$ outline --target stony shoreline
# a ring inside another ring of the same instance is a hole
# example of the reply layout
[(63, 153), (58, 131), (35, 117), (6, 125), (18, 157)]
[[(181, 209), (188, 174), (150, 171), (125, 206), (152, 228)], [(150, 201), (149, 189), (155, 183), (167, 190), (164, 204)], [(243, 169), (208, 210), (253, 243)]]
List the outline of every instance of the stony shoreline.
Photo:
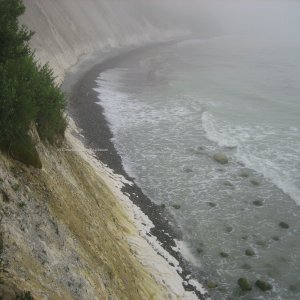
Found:
[(134, 179), (129, 176), (124, 170), (121, 159), (112, 141), (113, 136), (103, 113), (103, 108), (96, 103), (99, 102), (98, 96), (94, 89), (96, 85), (95, 81), (101, 72), (108, 69), (116, 66), (124, 60), (133, 59), (140, 54), (144, 53), (152, 49), (166, 46), (169, 42), (142, 47), (128, 51), (98, 63), (96, 59), (93, 67), (79, 78), (75, 73), (69, 73), (66, 77), (67, 86), (63, 84), (63, 87), (70, 96), (69, 105), (69, 113), (80, 130), (81, 137), (86, 147), (90, 149), (96, 149), (95, 154), (98, 160), (105, 164), (117, 174), (122, 175), (127, 181), (122, 188), (122, 192), (129, 197), (132, 202), (140, 208), (142, 212), (148, 217), (154, 225), (151, 229), (150, 234), (154, 236), (166, 251), (178, 261), (181, 269), (180, 275), (186, 283), (184, 287), (187, 291), (194, 291), (199, 299), (204, 299), (208, 296), (200, 293), (195, 286), (189, 284), (187, 278), (191, 277), (192, 267), (177, 250), (177, 246), (175, 240), (181, 238), (181, 233), (170, 226), (169, 222), (164, 212), (164, 208), (153, 203), (134, 182)]

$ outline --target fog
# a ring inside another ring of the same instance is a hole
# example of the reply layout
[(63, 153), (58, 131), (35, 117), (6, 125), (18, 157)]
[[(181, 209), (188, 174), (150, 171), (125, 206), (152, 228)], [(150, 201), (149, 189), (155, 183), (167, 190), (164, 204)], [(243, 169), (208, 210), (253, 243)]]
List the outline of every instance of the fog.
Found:
[(260, 37), (267, 36), (269, 39), (286, 41), (298, 44), (300, 39), (300, 5), (299, 1), (287, 0), (184, 0), (176, 0), (174, 1), (164, 1), (164, 5), (166, 10), (178, 18), (178, 22), (182, 22), (196, 33), (201, 35), (240, 34), (245, 34)]

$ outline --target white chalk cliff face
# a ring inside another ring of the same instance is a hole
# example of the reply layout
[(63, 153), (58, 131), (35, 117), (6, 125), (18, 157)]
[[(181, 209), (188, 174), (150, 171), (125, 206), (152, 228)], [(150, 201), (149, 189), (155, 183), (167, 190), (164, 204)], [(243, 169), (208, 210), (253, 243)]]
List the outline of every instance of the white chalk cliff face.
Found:
[(165, 4), (160, 4), (159, 1), (135, 0), (65, 0), (56, 1), (34, 0), (24, 0), (27, 9), (25, 14), (21, 19), (35, 34), (32, 40), (32, 45), (36, 50), (36, 56), (43, 63), (49, 62), (51, 66), (55, 71), (55, 75), (62, 79), (66, 70), (71, 66), (76, 64), (81, 56), (87, 54), (97, 51), (112, 48), (120, 48), (125, 46), (138, 45), (148, 42), (154, 42), (169, 39), (187, 33), (169, 16)]

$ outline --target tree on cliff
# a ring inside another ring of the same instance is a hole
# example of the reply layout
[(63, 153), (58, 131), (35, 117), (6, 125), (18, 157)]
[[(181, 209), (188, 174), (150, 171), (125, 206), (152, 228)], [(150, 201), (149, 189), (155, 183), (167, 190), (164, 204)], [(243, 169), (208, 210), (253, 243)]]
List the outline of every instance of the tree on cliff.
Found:
[(66, 103), (64, 95), (55, 83), (55, 79), (52, 71), (48, 65), (41, 66), (34, 60), (34, 53), (29, 46), (29, 41), (33, 34), (26, 27), (19, 24), (18, 17), (24, 13), (25, 7), (21, 0), (0, 0), (0, 148), (22, 162), (40, 167), (40, 162), (32, 140), (28, 134), (31, 125), (35, 125), (42, 140), (47, 140), (52, 143), (57, 136), (63, 136), (66, 125), (64, 114)]

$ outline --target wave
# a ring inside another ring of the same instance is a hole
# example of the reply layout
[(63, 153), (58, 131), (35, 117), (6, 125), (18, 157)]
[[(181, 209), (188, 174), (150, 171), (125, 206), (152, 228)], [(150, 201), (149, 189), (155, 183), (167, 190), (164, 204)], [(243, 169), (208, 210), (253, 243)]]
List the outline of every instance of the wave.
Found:
[(234, 154), (237, 160), (242, 163), (247, 167), (256, 171), (277, 186), (281, 190), (288, 195), (300, 206), (300, 177), (299, 146), (298, 130), (284, 129), (279, 130), (270, 126), (263, 125), (255, 126), (253, 125), (235, 126), (223, 121), (219, 120), (206, 110), (202, 115), (202, 126), (208, 139), (216, 143), (221, 147), (228, 147), (237, 149)]

